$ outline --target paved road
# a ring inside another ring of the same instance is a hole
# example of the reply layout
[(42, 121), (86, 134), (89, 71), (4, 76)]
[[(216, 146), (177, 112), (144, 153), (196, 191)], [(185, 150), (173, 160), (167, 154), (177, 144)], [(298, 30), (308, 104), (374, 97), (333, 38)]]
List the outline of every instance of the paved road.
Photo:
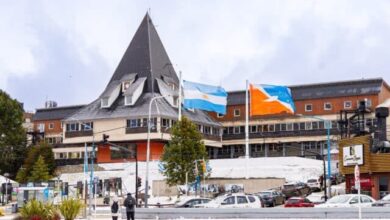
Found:
[[(136, 210), (136, 219), (214, 219), (358, 219), (358, 208), (274, 208), (252, 209), (205, 209), (201, 208), (189, 209), (161, 208), (147, 209), (141, 208)], [(384, 208), (363, 208), (362, 217), (366, 219), (372, 218), (379, 219), (390, 219), (390, 209)], [(98, 219), (100, 220), (111, 219), (109, 207), (98, 209), (96, 214), (90, 219)], [(4, 217), (0, 217), (0, 220), (8, 220), (14, 218), (11, 216)]]

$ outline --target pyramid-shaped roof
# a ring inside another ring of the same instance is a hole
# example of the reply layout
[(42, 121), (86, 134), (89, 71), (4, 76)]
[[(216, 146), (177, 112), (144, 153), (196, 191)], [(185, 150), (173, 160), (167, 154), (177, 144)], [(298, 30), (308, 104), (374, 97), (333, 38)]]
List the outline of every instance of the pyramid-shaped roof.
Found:
[[(113, 75), (107, 85), (100, 97), (95, 100), (64, 120), (65, 121), (84, 121), (104, 119), (123, 118), (134, 118), (147, 117), (149, 104), (152, 98), (163, 94), (178, 95), (179, 80), (161, 41), (153, 24), (148, 13), (147, 13), (143, 19)], [(178, 117), (178, 109), (165, 99), (159, 99), (156, 101), (158, 108), (152, 108), (151, 113), (152, 117), (159, 116), (173, 119)], [(215, 126), (221, 126), (219, 122), (213, 120), (207, 113), (200, 110), (191, 111), (184, 109), (182, 114), (194, 122), (204, 124)], [(125, 96), (129, 93), (139, 94), (133, 105), (125, 105)], [(124, 80), (131, 81), (131, 85), (125, 92), (118, 90)], [(112, 98), (111, 103), (108, 107), (102, 107), (102, 100), (107, 98)], [(142, 93), (135, 92), (138, 88), (143, 88)], [(175, 84), (174, 88), (169, 84)]]
[(155, 78), (160, 78), (170, 79), (177, 87), (179, 83), (178, 78), (160, 38), (152, 21), (148, 13), (144, 17), (134, 36), (115, 71), (109, 83), (116, 80), (120, 80), (125, 74), (136, 73), (140, 77), (146, 77), (147, 79), (144, 92), (149, 92), (153, 93), (158, 91)]

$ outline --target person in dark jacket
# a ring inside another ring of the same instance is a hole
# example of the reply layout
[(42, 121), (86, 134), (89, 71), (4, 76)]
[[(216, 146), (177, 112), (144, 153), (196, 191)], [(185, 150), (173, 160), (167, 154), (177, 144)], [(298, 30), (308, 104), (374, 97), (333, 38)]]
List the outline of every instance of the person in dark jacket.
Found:
[(135, 199), (131, 196), (131, 193), (129, 193), (128, 192), (127, 197), (124, 202), (124, 206), (126, 207), (127, 220), (134, 220), (135, 208), (136, 203)]
[(112, 219), (115, 220), (117, 220), (119, 215), (119, 207), (120, 207), (118, 202), (118, 198), (116, 196), (113, 198), (113, 202), (111, 206)]

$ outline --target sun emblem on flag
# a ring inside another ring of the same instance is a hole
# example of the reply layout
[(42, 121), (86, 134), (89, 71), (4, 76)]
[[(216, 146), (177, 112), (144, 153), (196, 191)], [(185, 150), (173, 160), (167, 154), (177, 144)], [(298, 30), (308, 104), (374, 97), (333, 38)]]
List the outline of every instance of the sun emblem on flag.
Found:
[(209, 96), (205, 94), (203, 94), (202, 97), (203, 99), (207, 99), (208, 101), (209, 97)]

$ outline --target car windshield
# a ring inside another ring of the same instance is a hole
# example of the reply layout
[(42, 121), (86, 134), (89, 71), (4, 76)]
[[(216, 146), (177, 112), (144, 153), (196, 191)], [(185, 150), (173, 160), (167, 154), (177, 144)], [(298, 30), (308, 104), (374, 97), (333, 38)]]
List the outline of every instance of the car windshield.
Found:
[(328, 200), (326, 203), (331, 204), (336, 204), (349, 202), (347, 201), (352, 197), (349, 195), (339, 195), (341, 196), (336, 196)]
[(387, 195), (380, 200), (389, 201), (390, 201), (390, 194)]
[(260, 192), (260, 195), (263, 196), (270, 196), (273, 194), (270, 192)]
[(314, 183), (318, 181), (314, 179), (310, 179), (306, 182), (310, 183)]

